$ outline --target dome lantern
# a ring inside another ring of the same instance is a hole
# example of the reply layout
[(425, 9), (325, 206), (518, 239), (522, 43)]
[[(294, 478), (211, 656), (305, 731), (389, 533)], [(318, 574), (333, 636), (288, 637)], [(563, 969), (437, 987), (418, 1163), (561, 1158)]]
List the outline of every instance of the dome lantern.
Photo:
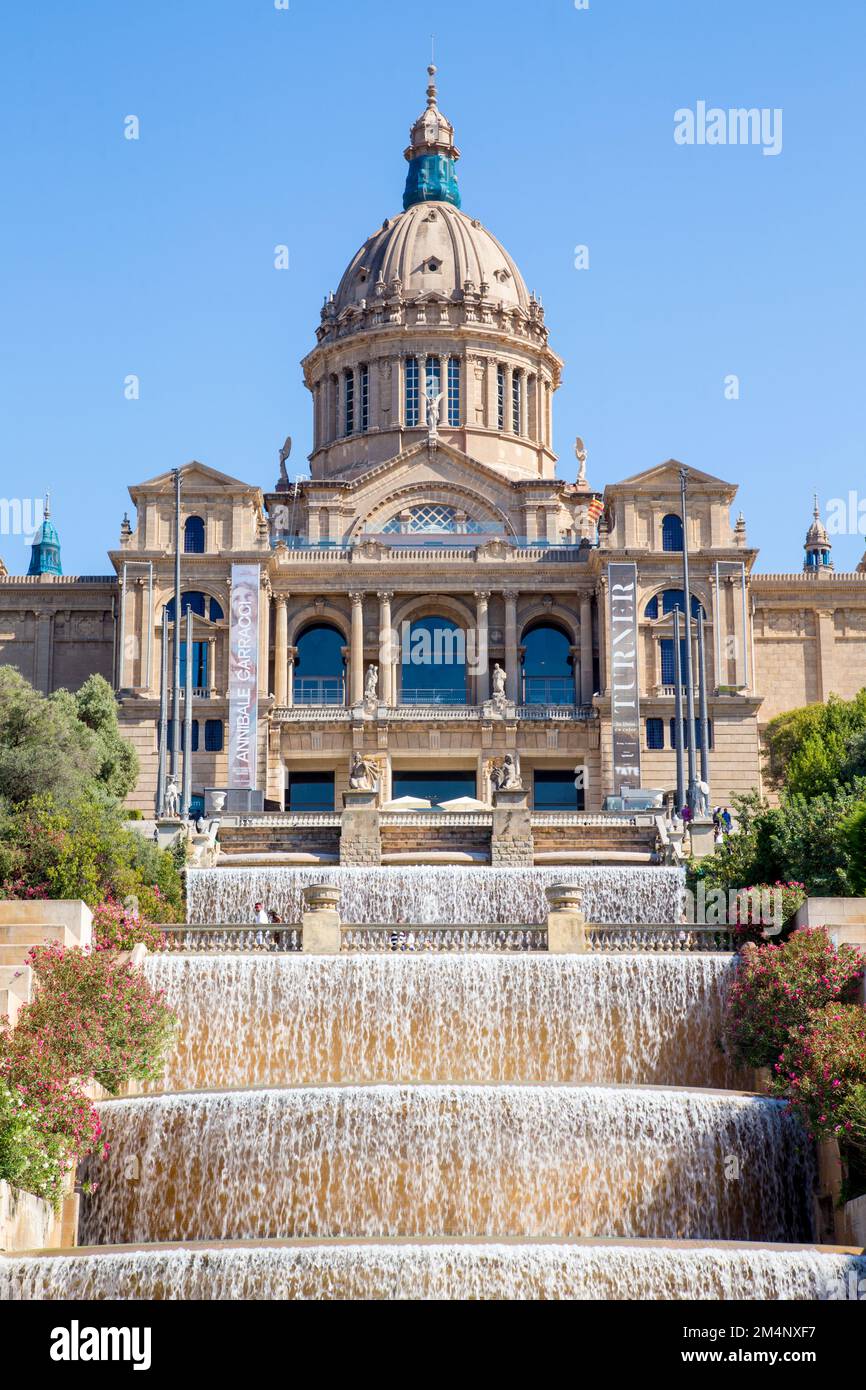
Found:
[(454, 144), (454, 130), (450, 122), (442, 115), (437, 106), (436, 67), (432, 63), (428, 68), (429, 79), (426, 109), (411, 128), (409, 145), (403, 153), (409, 165), (403, 199), (404, 211), (415, 204), (431, 201), (446, 202), (460, 208), (461, 202), (455, 168), (460, 153)]
[(59, 538), (55, 527), (50, 518), (50, 495), (46, 493), (44, 504), (43, 521), (37, 532), (31, 547), (31, 558), (28, 572), (29, 576), (52, 575), (62, 575)]
[(808, 573), (816, 573), (832, 571), (834, 567), (831, 555), (832, 544), (821, 520), (817, 494), (814, 497), (813, 520), (808, 531), (804, 545), (805, 555), (803, 570)]

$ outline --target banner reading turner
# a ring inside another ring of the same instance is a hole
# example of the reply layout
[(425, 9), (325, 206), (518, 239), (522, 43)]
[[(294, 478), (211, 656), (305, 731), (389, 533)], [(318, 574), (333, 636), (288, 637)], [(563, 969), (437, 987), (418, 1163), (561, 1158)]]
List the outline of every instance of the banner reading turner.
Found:
[(613, 783), (617, 793), (622, 794), (623, 787), (638, 787), (641, 783), (641, 756), (638, 667), (637, 584), (637, 566), (633, 563), (609, 563), (608, 568), (610, 595), (610, 638), (612, 685), (611, 706), (613, 773)]
[(258, 648), (260, 573), (259, 565), (233, 564), (231, 572), (228, 773), (228, 786), (233, 789), (256, 790), (257, 777)]

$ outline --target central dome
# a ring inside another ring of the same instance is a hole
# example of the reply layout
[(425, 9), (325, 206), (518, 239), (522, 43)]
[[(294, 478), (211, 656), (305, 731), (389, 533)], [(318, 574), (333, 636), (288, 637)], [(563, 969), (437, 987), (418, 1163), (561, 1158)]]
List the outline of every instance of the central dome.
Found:
[(525, 283), (513, 259), (495, 237), (479, 222), (447, 202), (417, 202), (394, 219), (387, 219), (380, 230), (370, 237), (354, 256), (342, 278), (335, 297), (334, 310), (339, 315), (345, 308), (392, 294), (397, 280), (403, 297), (409, 301), (432, 292), (456, 300), (462, 299), (467, 288), (507, 307), (529, 311), (530, 299)]

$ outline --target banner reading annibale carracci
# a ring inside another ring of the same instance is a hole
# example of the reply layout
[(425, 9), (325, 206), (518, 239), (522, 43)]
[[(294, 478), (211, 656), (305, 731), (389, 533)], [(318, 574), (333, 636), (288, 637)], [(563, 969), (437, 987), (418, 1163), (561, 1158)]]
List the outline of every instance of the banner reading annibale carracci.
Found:
[(256, 790), (257, 781), (258, 640), (259, 620), (260, 570), (259, 565), (233, 564), (231, 573), (228, 771), (228, 786), (233, 789)]
[(613, 784), (616, 792), (620, 794), (623, 788), (640, 786), (641, 770), (637, 604), (637, 569), (635, 563), (609, 563), (608, 568), (610, 595), (611, 712), (613, 754)]

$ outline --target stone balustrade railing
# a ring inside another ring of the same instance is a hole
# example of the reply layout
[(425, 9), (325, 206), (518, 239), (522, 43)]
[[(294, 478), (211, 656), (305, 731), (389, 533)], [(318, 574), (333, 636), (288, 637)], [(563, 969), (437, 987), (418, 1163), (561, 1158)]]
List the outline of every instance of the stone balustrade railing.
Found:
[(167, 949), (193, 953), (287, 953), (300, 951), (321, 954), (338, 954), (342, 952), (442, 952), (465, 953), (549, 952), (553, 954), (674, 953), (732, 952), (736, 946), (734, 931), (729, 927), (685, 924), (587, 924), (582, 911), (582, 889), (575, 883), (557, 883), (544, 888), (549, 908), (545, 926), (482, 924), (460, 927), (445, 923), (408, 925), (403, 923), (345, 924), (340, 917), (340, 888), (323, 881), (302, 888), (303, 910), (300, 925), (262, 924), (164, 927)]
[(166, 941), (166, 949), (171, 952), (211, 954), (255, 954), (301, 952), (302, 948), (302, 930), (300, 926), (265, 926), (256, 924), (207, 926), (193, 925), (167, 926), (162, 928)]
[(588, 953), (699, 953), (730, 952), (736, 949), (736, 939), (732, 929), (725, 927), (698, 925), (652, 925), (640, 924), (618, 925), (594, 925), (585, 928), (586, 946)]
[(398, 927), (386, 925), (348, 926), (342, 928), (341, 950), (353, 952), (415, 952), (489, 953), (542, 952), (547, 950), (547, 933), (545, 928), (498, 925), (457, 928), (439, 924), (414, 927)]
[(341, 824), (341, 812), (299, 812), (285, 813), (275, 812), (244, 815), (235, 818), (223, 817), (223, 824), (243, 829), (250, 828), (302, 828), (306, 829), (320, 827), (339, 828)]

